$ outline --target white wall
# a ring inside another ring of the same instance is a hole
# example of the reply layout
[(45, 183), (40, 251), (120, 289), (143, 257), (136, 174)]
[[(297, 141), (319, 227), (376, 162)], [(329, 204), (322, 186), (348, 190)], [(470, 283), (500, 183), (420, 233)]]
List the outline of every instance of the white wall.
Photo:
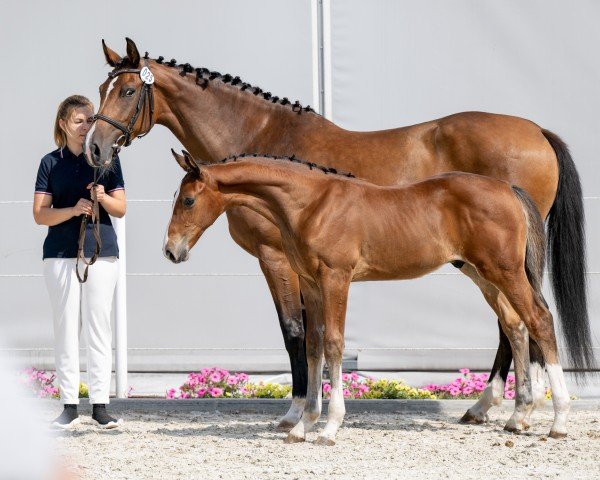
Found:
[[(333, 0), (331, 9), (333, 102), (333, 120), (346, 128), (360, 130), (384, 129), (416, 123), (460, 111), (481, 110), (524, 116), (559, 134), (570, 146), (583, 180), (588, 227), (591, 313), (595, 331), (599, 331), (600, 256), (595, 248), (600, 236), (599, 170), (595, 165), (599, 145), (600, 71), (598, 59), (600, 4), (591, 1), (481, 1), (471, 0), (383, 1)], [(140, 50), (236, 75), (275, 94), (312, 105), (310, 1), (182, 1), (169, 5), (158, 0), (93, 4), (73, 1), (39, 1), (4, 4), (0, 18), (0, 106), (0, 140), (2, 147), (0, 186), (0, 321), (16, 353), (40, 365), (51, 366), (52, 328), (48, 301), (41, 273), (41, 248), (46, 229), (33, 224), (30, 203), (10, 203), (31, 200), (39, 159), (53, 148), (52, 128), (56, 106), (67, 95), (80, 92), (98, 103), (97, 89), (108, 73), (99, 43), (103, 37), (116, 52), (125, 53), (124, 36), (134, 38)], [(170, 200), (182, 174), (168, 151), (180, 145), (165, 128), (156, 127), (148, 137), (137, 141), (121, 154), (129, 201), (127, 219), (128, 302), (130, 366), (133, 370), (187, 370), (214, 364), (250, 370), (286, 369), (287, 363), (274, 307), (256, 261), (229, 239), (225, 217), (206, 233), (186, 264), (174, 265), (162, 258), (161, 245), (170, 210)], [(450, 369), (467, 366), (484, 368), (491, 363), (497, 342), (496, 320), (470, 281), (459, 275), (431, 275), (417, 281), (355, 284), (351, 290), (347, 327), (348, 356), (357, 359), (359, 368)], [(197, 274), (193, 276), (163, 276), (154, 274)]]

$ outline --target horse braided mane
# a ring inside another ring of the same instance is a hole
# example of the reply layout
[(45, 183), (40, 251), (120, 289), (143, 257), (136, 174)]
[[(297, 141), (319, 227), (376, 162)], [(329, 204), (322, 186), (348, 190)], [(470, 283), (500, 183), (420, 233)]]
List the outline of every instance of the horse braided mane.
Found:
[[(196, 84), (205, 90), (211, 81), (218, 80), (225, 84), (229, 84), (238, 88), (242, 91), (247, 91), (272, 103), (290, 107), (296, 114), (302, 114), (303, 112), (316, 114), (315, 110), (308, 105), (304, 108), (297, 99), (293, 104), (287, 97), (281, 98), (277, 96), (273, 96), (270, 92), (265, 92), (260, 87), (254, 86), (249, 83), (245, 82), (238, 76), (233, 76), (230, 74), (222, 74), (216, 71), (211, 71), (205, 67), (195, 68), (188, 63), (178, 64), (176, 59), (165, 62), (165, 57), (161, 56), (153, 60), (157, 63), (168, 67), (180, 69), (179, 74), (184, 77), (188, 74), (195, 73), (196, 79)], [(132, 65), (130, 60), (126, 55), (115, 68), (115, 70), (125, 68)], [(149, 59), (149, 55), (146, 51), (143, 59)]]
[[(295, 155), (287, 156), (279, 156), (268, 154), (259, 154), (255, 153), (251, 154), (247, 153), (240, 153), (242, 154), (232, 155), (223, 159), (218, 163), (225, 163), (234, 162), (239, 159), (248, 158), (253, 158), (262, 157), (277, 160), (287, 161), (308, 166), (310, 170), (315, 169), (320, 170), (325, 174), (330, 174), (351, 178), (356, 178), (351, 172), (341, 172), (334, 168), (320, 165), (307, 161), (299, 159)], [(201, 162), (197, 163), (208, 166), (213, 164)]]

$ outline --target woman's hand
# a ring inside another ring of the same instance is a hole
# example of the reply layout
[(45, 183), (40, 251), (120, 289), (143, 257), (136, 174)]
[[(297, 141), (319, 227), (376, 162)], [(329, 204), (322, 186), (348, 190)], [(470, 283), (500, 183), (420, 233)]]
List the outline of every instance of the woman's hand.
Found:
[(75, 206), (71, 207), (72, 209), (73, 216), (79, 216), (83, 214), (92, 216), (92, 202), (89, 200), (81, 198)]
[(96, 196), (99, 203), (103, 203), (106, 197), (106, 194), (103, 185), (99, 184), (96, 185), (95, 189), (92, 189), (93, 183), (91, 183), (87, 185), (87, 189), (91, 190), (90, 194), (93, 201)]

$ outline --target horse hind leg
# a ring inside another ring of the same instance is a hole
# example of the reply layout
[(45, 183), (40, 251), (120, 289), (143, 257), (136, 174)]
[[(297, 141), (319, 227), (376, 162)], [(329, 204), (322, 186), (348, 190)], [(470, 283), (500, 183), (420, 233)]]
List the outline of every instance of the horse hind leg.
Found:
[(538, 344), (530, 336), (529, 341), (530, 363), (530, 373), (533, 401), (533, 407), (525, 418), (524, 421), (525, 429), (528, 429), (532, 425), (531, 414), (537, 409), (544, 407), (546, 402), (546, 391), (544, 379), (545, 365), (543, 354)]
[(300, 420), (306, 402), (308, 369), (305, 351), (305, 331), (298, 275), (292, 269), (283, 252), (270, 247), (262, 247), (259, 251), (259, 262), (268, 284), (276, 309), (285, 347), (289, 357), (292, 376), (292, 403), (287, 413), (281, 418), (276, 427), (277, 431), (289, 432)]

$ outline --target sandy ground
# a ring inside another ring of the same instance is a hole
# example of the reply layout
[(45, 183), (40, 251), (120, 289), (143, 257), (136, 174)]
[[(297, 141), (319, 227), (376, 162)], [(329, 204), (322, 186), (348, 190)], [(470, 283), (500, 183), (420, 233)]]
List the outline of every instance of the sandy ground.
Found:
[[(573, 411), (570, 420), (570, 436), (565, 440), (554, 440), (546, 437), (551, 424), (552, 411), (537, 412), (536, 423), (529, 432), (517, 436), (501, 430), (510, 411), (504, 409), (493, 412), (491, 423), (481, 426), (458, 425), (459, 414), (412, 413), (408, 414), (349, 414), (339, 433), (336, 446), (326, 447), (314, 444), (316, 432), (309, 433), (307, 443), (288, 445), (283, 443), (284, 434), (275, 431), (276, 415), (166, 412), (126, 413), (123, 428), (111, 431), (99, 431), (86, 416), (73, 431), (53, 434), (54, 448), (70, 465), (70, 470), (80, 479), (136, 479), (235, 478), (245, 479), (364, 478), (382, 479), (415, 477), (477, 479), (553, 478), (584, 479), (600, 478), (600, 414), (592, 411)], [(317, 431), (325, 424), (320, 422)]]

